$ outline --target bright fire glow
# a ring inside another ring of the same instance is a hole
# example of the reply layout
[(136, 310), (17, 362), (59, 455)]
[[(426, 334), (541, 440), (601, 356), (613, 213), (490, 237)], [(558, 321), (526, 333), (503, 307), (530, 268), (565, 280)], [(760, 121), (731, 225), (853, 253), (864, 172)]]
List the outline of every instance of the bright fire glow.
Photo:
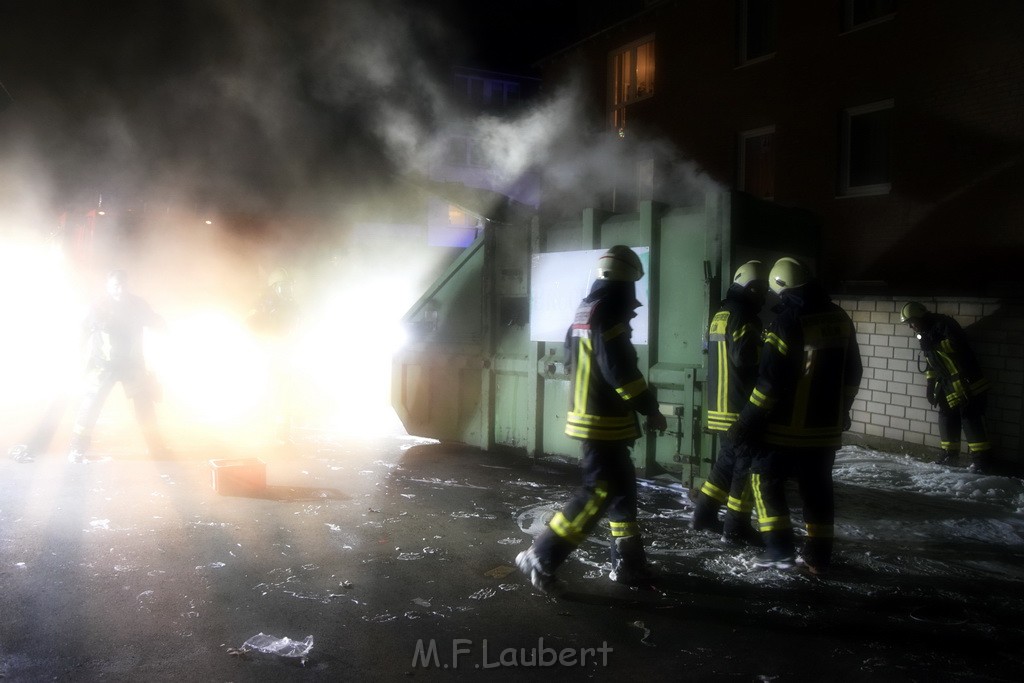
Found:
[(244, 321), (214, 309), (193, 311), (170, 320), (166, 333), (147, 334), (149, 364), (156, 373), (163, 387), (166, 402), (184, 417), (205, 426), (235, 427), (256, 419), (268, 396), (267, 353), (246, 329)]
[[(170, 447), (195, 443), (194, 436), (256, 446), (272, 440), (281, 414), (290, 415), (294, 430), (315, 429), (346, 436), (371, 437), (404, 431), (390, 402), (392, 357), (405, 340), (400, 319), (420, 294), (421, 286), (414, 277), (398, 278), (382, 270), (325, 281), (308, 283), (297, 295), (301, 322), (287, 340), (272, 340), (251, 331), (228, 277), (216, 300), (189, 301), (190, 295), (182, 289), (153, 291), (157, 278), (135, 280), (134, 292), (151, 303), (167, 322), (166, 330), (146, 330), (146, 359), (164, 394), (156, 412)], [(101, 277), (94, 273), (91, 281), (79, 278), (58, 247), (44, 239), (17, 241), (7, 237), (0, 252), (0, 310), (8, 324), (0, 341), (0, 410), (8, 440), (24, 438), (49, 402), (61, 395), (68, 396), (65, 430), (81, 395), (84, 364), (81, 324), (90, 304), (103, 293)], [(115, 389), (103, 410), (98, 437), (111, 428), (134, 439), (137, 431), (124, 391)]]
[(320, 306), (309, 313), (292, 350), (292, 363), (305, 388), (306, 410), (325, 422), (326, 427), (339, 433), (372, 435), (396, 429), (399, 424), (390, 404), (391, 358), (404, 340), (400, 319), (415, 298), (411, 284), (383, 277), (362, 279), (357, 285), (334, 284)]
[(81, 315), (84, 307), (67, 275), (61, 252), (47, 243), (7, 241), (0, 250), (0, 314), (5, 322), (3, 335), (0, 335), (0, 375), (3, 379), (0, 398), (4, 412), (54, 398), (57, 393), (70, 389), (80, 370)]

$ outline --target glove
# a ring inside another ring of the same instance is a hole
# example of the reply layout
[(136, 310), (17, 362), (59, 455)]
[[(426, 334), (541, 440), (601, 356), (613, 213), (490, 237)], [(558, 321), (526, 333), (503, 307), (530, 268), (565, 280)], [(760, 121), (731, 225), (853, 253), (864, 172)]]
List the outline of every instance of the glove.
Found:
[(661, 412), (654, 412), (646, 417), (644, 427), (645, 431), (650, 432), (656, 431), (663, 433), (666, 431), (668, 426), (666, 417)]
[(929, 404), (933, 407), (938, 407), (939, 400), (936, 389), (937, 389), (937, 384), (935, 380), (928, 380), (926, 387), (926, 394)]
[(755, 428), (750, 424), (741, 419), (732, 424), (723, 438), (724, 442), (732, 444), (739, 444), (753, 440), (757, 435), (760, 430)]

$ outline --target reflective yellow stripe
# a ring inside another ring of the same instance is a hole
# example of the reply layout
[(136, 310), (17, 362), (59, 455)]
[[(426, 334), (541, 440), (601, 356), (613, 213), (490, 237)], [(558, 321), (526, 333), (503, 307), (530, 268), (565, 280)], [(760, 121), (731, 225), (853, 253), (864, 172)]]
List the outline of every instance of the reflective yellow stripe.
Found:
[(640, 532), (638, 524), (634, 522), (610, 522), (611, 535), (615, 538), (621, 538), (639, 535)]
[(788, 355), (788, 346), (785, 341), (780, 338), (777, 334), (770, 332), (765, 336), (765, 343), (770, 345), (776, 348), (781, 355)]
[(768, 512), (763, 500), (761, 489), (761, 478), (759, 474), (753, 473), (751, 477), (752, 486), (758, 518), (759, 528), (761, 532), (783, 529), (787, 529), (791, 527), (791, 523), (788, 516), (783, 516), (769, 517)]
[(739, 341), (746, 336), (754, 329), (754, 325), (751, 323), (747, 323), (738, 329), (733, 333), (733, 337), (734, 341)]
[(573, 407), (575, 411), (584, 411), (587, 405), (592, 348), (590, 340), (586, 338), (581, 338), (579, 342), (578, 355), (578, 365), (575, 380), (575, 390), (574, 403)]
[(738, 512), (750, 512), (753, 507), (753, 502), (749, 499), (742, 499), (731, 496), (728, 499), (727, 507), (731, 510)]
[(607, 497), (606, 482), (598, 482), (594, 492), (581, 511), (571, 520), (567, 518), (560, 512), (556, 514), (549, 524), (553, 532), (575, 545), (579, 545), (586, 537), (584, 529), (588, 522), (601, 513), (603, 503)]
[(572, 438), (581, 439), (603, 441), (618, 441), (633, 440), (640, 436), (639, 432), (634, 425), (617, 429), (595, 429), (591, 427), (583, 427), (571, 424), (567, 424), (564, 433)]
[(755, 388), (752, 392), (750, 397), (749, 402), (753, 404), (759, 408), (764, 407), (767, 403), (767, 397), (764, 393), (759, 390)]
[(759, 519), (767, 517), (767, 511), (764, 505), (762, 496), (761, 495), (761, 486), (760, 475), (752, 472), (751, 477), (751, 486), (758, 518)]
[(818, 524), (806, 523), (805, 526), (809, 537), (820, 538), (834, 538), (834, 524)]
[(701, 487), (701, 492), (711, 498), (721, 503), (725, 503), (728, 498), (728, 493), (719, 487), (710, 482), (710, 480), (706, 480)]
[(642, 377), (625, 385), (625, 386), (616, 388), (616, 392), (625, 400), (630, 400), (644, 392), (647, 388), (647, 383)]
[(968, 442), (968, 448), (971, 453), (978, 453), (986, 451), (992, 449), (992, 444), (986, 440), (982, 442)]
[(583, 426), (599, 426), (612, 428), (626, 426), (632, 426), (634, 418), (630, 415), (624, 416), (608, 416), (594, 415), (580, 412), (570, 411), (567, 418), (570, 422)]
[(708, 429), (714, 431), (727, 431), (731, 425), (735, 423), (738, 418), (738, 415), (734, 414), (726, 419), (712, 419), (709, 413), (708, 420)]

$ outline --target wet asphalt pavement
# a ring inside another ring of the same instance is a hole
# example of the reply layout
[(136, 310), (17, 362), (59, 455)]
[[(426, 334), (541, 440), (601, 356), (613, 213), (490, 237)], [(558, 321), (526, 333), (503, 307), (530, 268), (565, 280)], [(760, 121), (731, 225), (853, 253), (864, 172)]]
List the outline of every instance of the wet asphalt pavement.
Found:
[[(210, 448), (181, 449), (174, 460), (149, 460), (114, 449), (83, 465), (71, 465), (58, 454), (29, 462), (0, 461), (0, 677), (4, 680), (199, 680), (206, 681), (519, 679), (523, 678), (800, 681), (1017, 681), (1024, 661), (1024, 491), (1019, 480), (975, 475), (864, 449), (844, 449), (837, 464), (837, 566), (827, 579), (753, 568), (754, 551), (727, 550), (712, 536), (687, 530), (691, 509), (685, 489), (666, 480), (643, 481), (640, 518), (663, 578), (657, 590), (628, 589), (607, 580), (605, 531), (585, 543), (560, 572), (571, 591), (560, 600), (536, 593), (514, 567), (514, 558), (575, 486), (579, 472), (571, 465), (475, 451), (398, 435), (356, 440), (309, 432), (291, 446), (239, 451), (219, 447), (214, 458), (261, 457), (267, 462), (267, 489), (257, 496), (222, 496), (211, 487)], [(305, 659), (243, 651), (246, 640), (260, 633), (314, 643)]]

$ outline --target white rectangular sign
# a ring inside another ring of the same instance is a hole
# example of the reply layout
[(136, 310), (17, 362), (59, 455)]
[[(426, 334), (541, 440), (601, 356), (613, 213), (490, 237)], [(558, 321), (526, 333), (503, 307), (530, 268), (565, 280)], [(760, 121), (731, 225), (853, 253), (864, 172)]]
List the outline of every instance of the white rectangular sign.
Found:
[[(530, 341), (556, 342), (562, 343), (581, 300), (587, 296), (596, 277), (597, 262), (606, 249), (533, 254), (531, 268), (530, 322)], [(636, 296), (641, 305), (636, 311), (637, 315), (631, 322), (633, 344), (646, 345), (648, 341), (648, 291), (649, 247), (632, 248), (639, 256), (644, 267), (645, 275), (636, 284)]]

